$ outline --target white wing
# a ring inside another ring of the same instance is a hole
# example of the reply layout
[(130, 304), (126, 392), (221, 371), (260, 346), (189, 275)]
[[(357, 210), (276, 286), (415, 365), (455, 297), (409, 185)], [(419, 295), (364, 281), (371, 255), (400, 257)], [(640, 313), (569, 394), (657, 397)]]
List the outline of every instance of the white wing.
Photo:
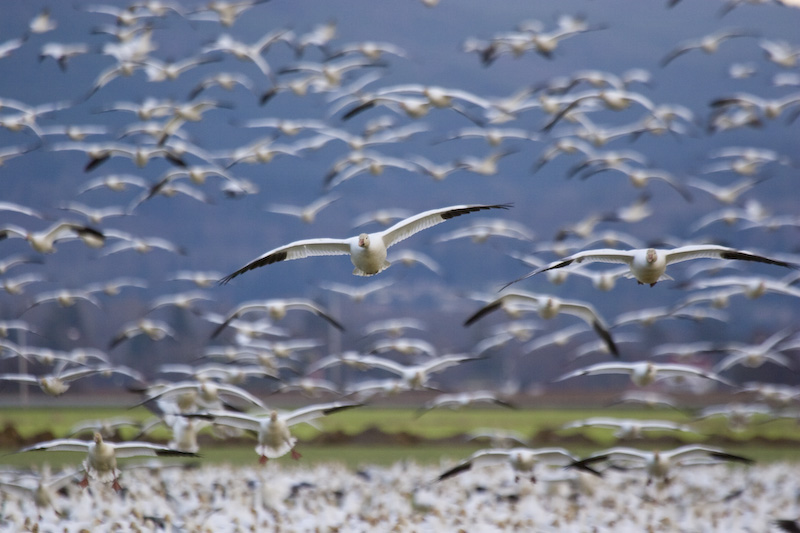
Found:
[(220, 280), (223, 284), (243, 273), (256, 268), (281, 261), (299, 259), (312, 256), (335, 255), (350, 255), (350, 239), (320, 238), (296, 241), (269, 251), (248, 263), (236, 271)]
[(423, 230), (458, 216), (478, 211), (498, 208), (503, 209), (508, 209), (511, 204), (482, 205), (478, 204), (471, 205), (459, 205), (435, 209), (423, 212), (403, 220), (395, 224), (389, 228), (379, 233), (387, 248)]

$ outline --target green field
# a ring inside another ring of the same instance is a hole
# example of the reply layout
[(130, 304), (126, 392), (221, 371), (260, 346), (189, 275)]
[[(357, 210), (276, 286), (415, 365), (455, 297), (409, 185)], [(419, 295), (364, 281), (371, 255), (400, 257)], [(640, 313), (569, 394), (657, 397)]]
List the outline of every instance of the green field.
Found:
[[(560, 430), (561, 426), (570, 421), (596, 416), (631, 418), (665, 419), (689, 423), (691, 419), (676, 410), (614, 409), (467, 409), (458, 411), (434, 410), (420, 416), (411, 408), (364, 407), (340, 412), (319, 422), (319, 429), (303, 424), (292, 429), (300, 441), (298, 449), (303, 455), (303, 463), (339, 461), (353, 468), (370, 464), (389, 464), (403, 459), (425, 464), (437, 464), (444, 458), (456, 460), (488, 444), (484, 442), (469, 442), (462, 437), (472, 430), (489, 427), (515, 431), (527, 436), (531, 446), (562, 446), (578, 454), (585, 454), (616, 444), (612, 430)], [(645, 448), (668, 448), (691, 442), (704, 442), (763, 461), (783, 459), (800, 461), (800, 425), (789, 419), (766, 422), (756, 421), (747, 431), (732, 433), (721, 418), (694, 424), (699, 434), (678, 435), (650, 432), (649, 438), (620, 443)], [(7, 454), (19, 448), (19, 444), (10, 444), (17, 432), (21, 443), (68, 436), (71, 427), (82, 420), (127, 417), (142, 422), (153, 417), (145, 408), (128, 409), (93, 407), (59, 409), (36, 407), (0, 409), (3, 444), (2, 453)], [(231, 442), (216, 439), (208, 435), (201, 442), (201, 454), (204, 462), (256, 464), (255, 441), (246, 437)], [(2, 463), (19, 466), (47, 462), (53, 465), (77, 462), (74, 453), (30, 452), (23, 454), (4, 455)], [(149, 433), (150, 438), (163, 441), (168, 438), (168, 431), (162, 428)], [(121, 432), (121, 438), (132, 439), (138, 431), (131, 428)], [(281, 458), (284, 464), (292, 463), (290, 458)]]

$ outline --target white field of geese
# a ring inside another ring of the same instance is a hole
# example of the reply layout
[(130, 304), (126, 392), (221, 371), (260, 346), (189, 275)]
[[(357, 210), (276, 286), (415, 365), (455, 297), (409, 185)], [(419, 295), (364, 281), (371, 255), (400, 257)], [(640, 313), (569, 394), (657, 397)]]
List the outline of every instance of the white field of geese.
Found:
[[(125, 0), (61, 2), (34, 0), (5, 10), (0, 27), (0, 422), (33, 408), (86, 410), (74, 430), (4, 448), (0, 462), (0, 531), (800, 531), (800, 441), (773, 437), (773, 428), (800, 419), (800, 34), (800, 8), (791, 0), (680, 0), (456, 1)], [(395, 406), (406, 408), (412, 429), (443, 413), (488, 413), (460, 431), (481, 439), (422, 464), (400, 453), (378, 464), (345, 462), (304, 460), (300, 427), (322, 435), (338, 417)], [(546, 440), (493, 427), (493, 413), (577, 405), (575, 420), (554, 422)], [(248, 466), (206, 461), (203, 452), (245, 443), (253, 461)], [(93, 406), (146, 410), (148, 420), (97, 419)], [(763, 459), (780, 447), (780, 461)]]

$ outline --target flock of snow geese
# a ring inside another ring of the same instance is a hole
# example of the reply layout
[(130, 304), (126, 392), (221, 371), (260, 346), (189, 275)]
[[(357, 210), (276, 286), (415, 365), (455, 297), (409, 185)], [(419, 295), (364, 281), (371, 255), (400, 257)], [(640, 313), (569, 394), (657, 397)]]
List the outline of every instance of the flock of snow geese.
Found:
[[(70, 434), (13, 451), (78, 452), (84, 460), (58, 474), (7, 469), (0, 472), (0, 531), (464, 530), (595, 531), (800, 531), (800, 487), (796, 463), (768, 465), (702, 442), (656, 451), (644, 439), (651, 433), (699, 436), (695, 423), (599, 416), (570, 422), (558, 430), (613, 429), (619, 445), (581, 455), (491, 427), (474, 434), (489, 446), (457, 461), (445, 459), (439, 472), (408, 462), (351, 471), (334, 464), (283, 466), (272, 459), (302, 457), (291, 427), (404, 394), (419, 401), (419, 411), (488, 404), (504, 408), (574, 391), (578, 398), (610, 397), (619, 380), (581, 376), (628, 375), (630, 389), (615, 401), (683, 409), (682, 398), (697, 406), (694, 419), (727, 416), (731, 431), (800, 415), (800, 359), (797, 146), (800, 109), (800, 43), (782, 39), (795, 37), (800, 15), (789, 0), (679, 0), (643, 5), (614, 1), (466, 5), (432, 0), (375, 5), (355, 0), (307, 6), (282, 0), (138, 1), (22, 6), (0, 24), (0, 180), (4, 185), (0, 205), (0, 386), (7, 405), (35, 400), (53, 406), (77, 397), (107, 398), (122, 387), (155, 415), (134, 440), (120, 440), (118, 429), (131, 420), (88, 420)], [(257, 442), (253, 468), (188, 464), (200, 455), (199, 432), (221, 439), (250, 434)], [(272, 405), (282, 392), (305, 403), (289, 411)], [(155, 427), (166, 427), (172, 438), (164, 444), (145, 438)], [(336, 255), (351, 257), (354, 279), (342, 265)]]

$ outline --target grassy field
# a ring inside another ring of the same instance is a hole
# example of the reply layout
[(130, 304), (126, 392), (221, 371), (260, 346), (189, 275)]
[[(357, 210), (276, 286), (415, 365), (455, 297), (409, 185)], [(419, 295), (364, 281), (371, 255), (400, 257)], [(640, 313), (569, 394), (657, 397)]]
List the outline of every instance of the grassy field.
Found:
[[(424, 464), (437, 464), (444, 459), (457, 460), (488, 444), (484, 442), (469, 442), (462, 436), (475, 429), (489, 427), (516, 431), (528, 437), (532, 446), (563, 446), (578, 454), (588, 453), (616, 444), (612, 430), (561, 430), (561, 426), (570, 421), (596, 416), (631, 418), (666, 419), (688, 423), (691, 419), (676, 410), (612, 409), (469, 409), (457, 411), (440, 410), (430, 411), (421, 416), (412, 408), (365, 407), (340, 412), (319, 422), (318, 429), (305, 424), (292, 429), (301, 442), (297, 449), (303, 454), (303, 462), (339, 461), (353, 468), (370, 464), (387, 464), (404, 459)], [(784, 459), (800, 461), (800, 425), (789, 419), (755, 424), (744, 432), (732, 433), (723, 419), (693, 424), (699, 433), (676, 436), (660, 433), (650, 434), (653, 438), (623, 444), (649, 448), (667, 448), (690, 442), (703, 442), (724, 447), (731, 452), (745, 454), (761, 461)], [(7, 454), (19, 448), (8, 444), (16, 431), (22, 440), (35, 441), (68, 436), (71, 427), (80, 421), (124, 417), (143, 422), (153, 417), (145, 408), (126, 409), (97, 407), (61, 408), (0, 408), (0, 425), (5, 444), (0, 452)], [(256, 465), (255, 441), (247, 438), (231, 442), (213, 439), (210, 435), (201, 442), (203, 461)], [(19, 466), (47, 462), (54, 466), (77, 461), (73, 453), (30, 452), (23, 454), (4, 455), (2, 463)], [(168, 439), (168, 430), (161, 428), (149, 433), (150, 439), (163, 440)], [(134, 427), (120, 432), (123, 439), (133, 438), (139, 432)]]

